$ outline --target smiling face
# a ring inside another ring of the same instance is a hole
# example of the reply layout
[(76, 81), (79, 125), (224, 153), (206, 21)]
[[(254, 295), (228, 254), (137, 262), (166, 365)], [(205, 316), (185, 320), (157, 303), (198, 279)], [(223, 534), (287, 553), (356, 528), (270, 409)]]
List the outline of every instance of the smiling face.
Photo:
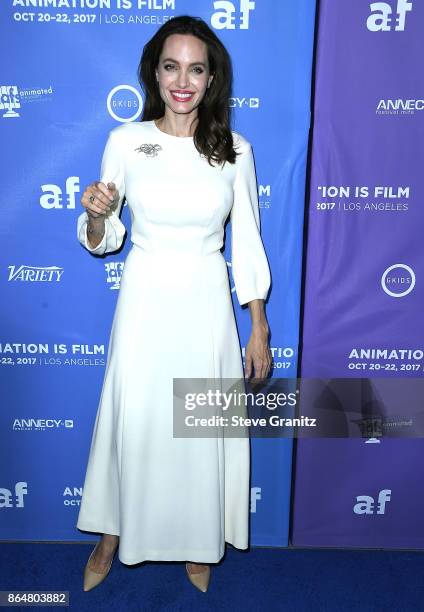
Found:
[(173, 112), (179, 114), (187, 114), (193, 112), (201, 102), (213, 78), (210, 74), (207, 53), (207, 46), (203, 41), (193, 35), (171, 34), (165, 41), (156, 71), (160, 94), (166, 106)]

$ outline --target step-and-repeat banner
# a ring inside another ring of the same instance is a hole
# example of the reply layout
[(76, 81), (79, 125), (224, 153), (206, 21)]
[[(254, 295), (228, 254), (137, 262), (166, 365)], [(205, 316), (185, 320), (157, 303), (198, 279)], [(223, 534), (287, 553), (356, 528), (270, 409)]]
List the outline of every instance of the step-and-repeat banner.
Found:
[[(76, 221), (82, 210), (80, 199), (84, 187), (99, 177), (101, 157), (109, 130), (125, 121), (138, 121), (144, 104), (137, 81), (137, 68), (143, 46), (163, 22), (182, 13), (203, 17), (230, 50), (234, 66), (234, 91), (229, 103), (235, 113), (233, 127), (252, 142), (256, 160), (263, 241), (270, 261), (273, 280), (267, 312), (272, 332), (271, 343), (275, 363), (274, 376), (296, 376), (297, 364), (305, 173), (310, 112), (311, 69), (314, 32), (315, 0), (282, 1), (108, 0), (2, 0), (0, 45), (3, 61), (0, 88), (0, 125), (4, 153), (2, 159), (1, 290), (0, 535), (1, 539), (77, 540), (93, 537), (77, 531), (76, 523), (91, 436), (103, 378), (109, 334), (125, 259), (130, 247), (130, 215), (126, 205), (121, 214), (128, 232), (122, 251), (95, 258), (77, 242)], [(283, 545), (287, 544), (291, 471), (291, 440), (252, 440), (252, 544)], [(249, 337), (250, 319), (247, 308), (241, 309), (233, 295), (243, 349)], [(226, 253), (231, 278), (228, 235)], [(167, 346), (163, 345), (163, 360), (167, 360)]]
[[(422, 413), (422, 386), (408, 399), (408, 389), (424, 375), (424, 330), (423, 239), (424, 79), (422, 67), (422, 35), (424, 24), (424, 6), (417, 0), (395, 0), (373, 3), (363, 0), (321, 0), (317, 44), (317, 64), (308, 229), (301, 370), (302, 377), (322, 377), (313, 406), (326, 406), (333, 420), (340, 418), (336, 378), (344, 378), (343, 393), (359, 398), (361, 412), (361, 435), (351, 439), (297, 440), (292, 543), (299, 546), (406, 547), (424, 547), (424, 497), (422, 489), (424, 443), (417, 434), (417, 417)], [(421, 401), (420, 410), (413, 416), (413, 402)]]

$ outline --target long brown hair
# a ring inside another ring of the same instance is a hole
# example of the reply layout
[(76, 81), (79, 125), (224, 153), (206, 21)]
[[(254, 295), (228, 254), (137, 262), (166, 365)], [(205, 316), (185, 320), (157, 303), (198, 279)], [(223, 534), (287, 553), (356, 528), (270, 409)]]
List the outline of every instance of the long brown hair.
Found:
[(207, 45), (207, 49), (210, 72), (214, 77), (201, 102), (197, 108), (198, 112), (198, 121), (193, 137), (194, 143), (198, 151), (205, 156), (210, 164), (213, 160), (219, 164), (226, 162), (235, 163), (236, 155), (230, 125), (230, 116), (229, 99), (232, 87), (232, 68), (230, 56), (223, 44), (207, 24), (201, 18), (184, 15), (170, 19), (162, 25), (144, 47), (138, 69), (138, 79), (144, 94), (145, 100), (141, 121), (148, 121), (161, 118), (165, 112), (165, 104), (161, 97), (155, 73), (166, 38), (173, 34), (189, 34), (197, 37)]

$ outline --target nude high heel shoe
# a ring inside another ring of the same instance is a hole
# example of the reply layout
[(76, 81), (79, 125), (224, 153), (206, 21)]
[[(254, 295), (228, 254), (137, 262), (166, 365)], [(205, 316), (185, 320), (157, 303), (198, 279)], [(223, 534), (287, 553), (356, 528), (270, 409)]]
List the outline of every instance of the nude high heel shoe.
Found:
[(97, 543), (90, 555), (84, 570), (84, 575), (83, 590), (88, 591), (92, 589), (103, 581), (109, 573), (116, 551), (116, 549), (114, 553), (108, 567), (106, 571), (101, 573), (93, 570), (89, 567), (90, 562), (96, 549), (97, 549), (98, 543)]
[(188, 568), (188, 564), (186, 561), (186, 572), (191, 583), (202, 592), (206, 592), (207, 591), (210, 579), (210, 566), (208, 566), (206, 570), (200, 573), (196, 573), (194, 574), (190, 573)]

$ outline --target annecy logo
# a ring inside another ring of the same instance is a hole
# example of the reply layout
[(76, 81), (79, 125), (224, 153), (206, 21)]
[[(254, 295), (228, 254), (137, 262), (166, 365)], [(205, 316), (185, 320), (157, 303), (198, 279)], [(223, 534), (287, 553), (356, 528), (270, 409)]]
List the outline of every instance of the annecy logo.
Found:
[(373, 13), (367, 18), (367, 29), (373, 32), (384, 31), (404, 31), (406, 26), (406, 16), (408, 12), (412, 11), (412, 0), (397, 0), (396, 18), (393, 14), (394, 12), (392, 6), (387, 2), (374, 2), (369, 5)]
[(246, 107), (255, 109), (259, 108), (260, 104), (260, 99), (256, 97), (252, 97), (248, 98), (244, 97), (230, 97), (229, 100), (229, 107), (234, 107), (239, 108)]
[(418, 111), (424, 110), (424, 99), (381, 99), (378, 103), (376, 111), (376, 115), (414, 115)]
[(66, 419), (32, 418), (15, 418), (12, 427), (14, 431), (45, 431), (64, 428), (74, 428), (74, 423), (73, 419)]
[(413, 290), (416, 281), (414, 272), (412, 268), (405, 264), (398, 263), (387, 268), (384, 272), (381, 279), (381, 285), (383, 289), (389, 296), (397, 298), (403, 297), (409, 294)]

